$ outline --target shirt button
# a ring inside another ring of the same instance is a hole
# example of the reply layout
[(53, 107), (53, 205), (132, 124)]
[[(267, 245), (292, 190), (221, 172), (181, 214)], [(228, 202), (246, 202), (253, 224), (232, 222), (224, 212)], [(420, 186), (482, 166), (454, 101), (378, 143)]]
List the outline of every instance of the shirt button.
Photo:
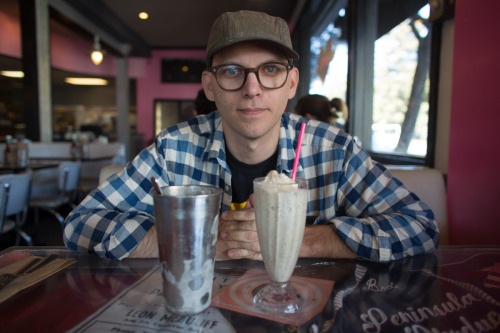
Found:
[(225, 187), (225, 191), (228, 192), (229, 192), (230, 188), (230, 186), (226, 184)]

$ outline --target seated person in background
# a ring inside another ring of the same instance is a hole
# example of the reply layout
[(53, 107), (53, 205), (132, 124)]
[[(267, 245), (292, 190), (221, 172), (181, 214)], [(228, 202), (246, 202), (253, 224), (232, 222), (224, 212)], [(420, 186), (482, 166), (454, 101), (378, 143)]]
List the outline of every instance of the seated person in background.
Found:
[(203, 89), (200, 89), (198, 93), (196, 98), (194, 102), (194, 108), (196, 112), (197, 115), (208, 114), (213, 111), (217, 110), (217, 108), (214, 102), (207, 99), (207, 98)]
[(177, 122), (182, 122), (187, 121), (197, 116), (197, 113), (193, 105), (189, 105), (184, 108), (183, 109), (179, 118), (179, 121)]
[(334, 98), (330, 100), (330, 105), (332, 109), (332, 113), (333, 112), (336, 114), (337, 118), (342, 118), (345, 122), (348, 118), (348, 108), (346, 104), (342, 99), (338, 98)]
[(295, 113), (303, 117), (316, 120), (322, 121), (329, 124), (334, 125), (344, 130), (344, 126), (338, 120), (344, 121), (348, 118), (339, 119), (339, 115), (337, 114), (338, 108), (343, 105), (337, 102), (344, 103), (339, 98), (335, 98), (330, 101), (325, 96), (319, 95), (305, 95), (299, 99), (295, 108)]
[(313, 224), (306, 226), (299, 257), (362, 258), (382, 262), (434, 251), (438, 247), (439, 233), (432, 211), (385, 169), (355, 144), (352, 137), (331, 125), (285, 112), (288, 101), (295, 95), (299, 78), (299, 70), (292, 65), (298, 55), (293, 49), (287, 25), (284, 20), (260, 12), (238, 11), (221, 15), (214, 23), (208, 41), (206, 53), (207, 68), (202, 75), (202, 84), (208, 99), (216, 102), (218, 110), (166, 129), (121, 172), (92, 191), (66, 218), (64, 230), (64, 242), (70, 250), (87, 251), (109, 258), (144, 257), (159, 257), (150, 178), (155, 177), (161, 186), (188, 184), (215, 185), (224, 189), (216, 250), (216, 260), (238, 259), (243, 258), (262, 260), (255, 223), (252, 180), (274, 170), (291, 176), (301, 123), (307, 123), (297, 175), (309, 181), (308, 215), (316, 217)]
[(314, 95), (306, 95), (300, 98), (297, 103), (295, 107), (295, 113), (301, 116), (316, 120), (323, 121), (332, 125), (337, 117), (335, 113), (333, 113), (330, 104), (330, 102), (324, 95)]

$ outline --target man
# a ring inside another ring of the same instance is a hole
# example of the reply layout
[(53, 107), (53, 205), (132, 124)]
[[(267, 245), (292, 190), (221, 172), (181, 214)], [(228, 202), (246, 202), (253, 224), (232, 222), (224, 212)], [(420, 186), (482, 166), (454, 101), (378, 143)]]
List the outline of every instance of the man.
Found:
[(158, 250), (150, 178), (155, 177), (161, 185), (200, 184), (218, 186), (224, 190), (215, 260), (247, 258), (261, 260), (253, 207), (252, 180), (272, 170), (291, 175), (299, 131), (302, 121), (307, 123), (297, 176), (309, 180), (308, 216), (316, 216), (314, 224), (306, 227), (300, 257), (363, 258), (382, 262), (433, 251), (439, 243), (439, 232), (430, 209), (355, 144), (351, 136), (327, 124), (284, 113), (288, 100), (294, 97), (300, 75), (291, 62), (299, 57), (293, 49), (288, 29), (284, 20), (258, 12), (240, 11), (222, 14), (214, 23), (207, 46), (207, 70), (202, 73), (202, 84), (208, 99), (215, 101), (219, 110), (166, 129), (120, 173), (91, 193), (68, 217), (65, 223), (64, 239), (68, 249), (94, 252), (101, 256), (114, 258), (158, 256)]

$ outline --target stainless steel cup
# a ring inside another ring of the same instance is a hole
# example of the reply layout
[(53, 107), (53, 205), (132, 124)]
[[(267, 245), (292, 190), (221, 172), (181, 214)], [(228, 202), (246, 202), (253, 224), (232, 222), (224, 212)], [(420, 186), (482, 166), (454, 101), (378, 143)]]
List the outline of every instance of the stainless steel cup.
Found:
[(221, 205), (222, 189), (210, 186), (192, 185), (162, 187), (162, 194), (153, 194), (163, 285), (163, 294), (167, 311), (184, 316), (201, 312), (211, 304), (211, 297), (219, 214)]

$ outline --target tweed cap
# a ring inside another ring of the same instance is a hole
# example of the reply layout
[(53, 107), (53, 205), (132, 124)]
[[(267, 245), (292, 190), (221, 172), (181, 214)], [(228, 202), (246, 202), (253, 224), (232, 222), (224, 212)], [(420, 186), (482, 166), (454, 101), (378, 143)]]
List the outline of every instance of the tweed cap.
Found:
[(220, 15), (214, 22), (210, 33), (206, 50), (206, 57), (207, 67), (211, 67), (211, 60), (214, 53), (226, 47), (240, 42), (257, 40), (270, 42), (275, 44), (281, 48), (289, 59), (299, 59), (298, 53), (293, 50), (289, 29), (285, 21), (278, 17), (271, 16), (265, 13), (245, 10), (234, 12), (227, 12)]

